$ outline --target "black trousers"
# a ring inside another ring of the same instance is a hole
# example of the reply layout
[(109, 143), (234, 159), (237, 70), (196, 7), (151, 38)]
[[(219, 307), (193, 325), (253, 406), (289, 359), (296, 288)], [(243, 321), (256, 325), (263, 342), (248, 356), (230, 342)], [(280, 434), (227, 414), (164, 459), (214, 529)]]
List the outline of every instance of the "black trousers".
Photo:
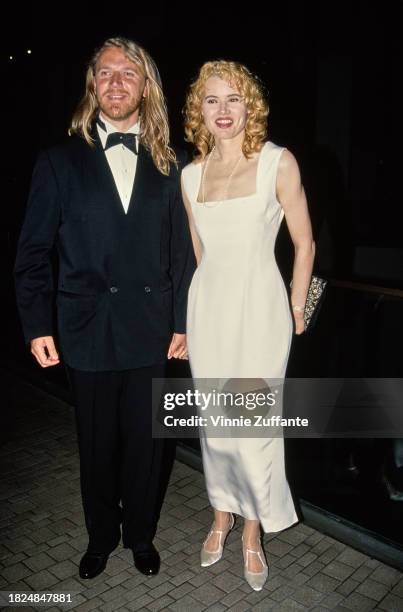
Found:
[(86, 526), (89, 536), (88, 552), (109, 553), (116, 548), (122, 535), (123, 546), (138, 551), (147, 547), (153, 540), (156, 530), (166, 483), (161, 482), (162, 464), (164, 457), (164, 439), (152, 439), (152, 378), (163, 378), (165, 366), (157, 365), (138, 369), (113, 372), (87, 372), (69, 368), (69, 375), (75, 397), (77, 426), (80, 460), (81, 489)]

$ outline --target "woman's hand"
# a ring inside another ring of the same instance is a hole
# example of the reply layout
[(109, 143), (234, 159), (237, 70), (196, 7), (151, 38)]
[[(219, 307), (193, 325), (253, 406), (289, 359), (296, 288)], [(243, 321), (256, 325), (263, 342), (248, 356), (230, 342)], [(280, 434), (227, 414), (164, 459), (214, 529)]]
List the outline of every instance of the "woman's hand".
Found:
[(298, 311), (293, 311), (295, 326), (295, 334), (297, 335), (301, 335), (305, 330), (304, 316), (304, 312)]

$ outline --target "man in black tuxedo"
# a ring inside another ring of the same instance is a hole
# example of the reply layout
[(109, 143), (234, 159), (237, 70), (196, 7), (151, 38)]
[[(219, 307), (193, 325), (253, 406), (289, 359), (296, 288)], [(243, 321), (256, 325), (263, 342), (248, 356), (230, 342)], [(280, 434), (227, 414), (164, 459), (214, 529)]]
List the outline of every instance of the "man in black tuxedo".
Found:
[[(34, 171), (26, 216), (20, 239), (15, 269), (17, 300), (26, 340), (41, 367), (55, 366), (60, 360), (55, 340), (54, 301), (56, 297), (58, 343), (75, 393), (83, 506), (89, 538), (88, 549), (80, 562), (80, 577), (93, 578), (105, 569), (109, 554), (118, 546), (122, 535), (124, 546), (133, 550), (135, 566), (144, 574), (156, 574), (159, 569), (159, 555), (152, 543), (163, 498), (159, 487), (163, 453), (163, 440), (153, 439), (151, 423), (151, 379), (163, 377), (166, 357), (185, 358), (187, 354), (185, 332), (187, 293), (194, 266), (194, 261), (186, 216), (180, 194), (179, 173), (174, 151), (170, 148), (166, 107), (157, 68), (146, 51), (129, 39), (115, 38), (106, 41), (94, 54), (88, 68), (85, 94), (74, 115), (67, 142), (41, 153)], [(51, 258), (54, 246), (58, 251), (58, 282), (54, 290)]]

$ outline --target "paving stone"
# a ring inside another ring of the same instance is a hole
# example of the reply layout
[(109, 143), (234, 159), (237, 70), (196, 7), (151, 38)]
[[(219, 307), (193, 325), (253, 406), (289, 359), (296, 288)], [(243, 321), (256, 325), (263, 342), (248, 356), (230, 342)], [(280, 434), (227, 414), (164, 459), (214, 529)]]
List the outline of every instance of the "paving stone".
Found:
[(289, 553), (292, 549), (292, 545), (279, 539), (276, 539), (271, 541), (269, 549), (271, 555), (275, 555), (277, 557), (281, 557)]
[(403, 577), (393, 588), (392, 590), (392, 594), (399, 596), (403, 598)]
[(98, 608), (101, 612), (113, 612), (116, 610), (122, 609), (124, 607), (128, 608), (130, 606), (130, 602), (128, 602), (128, 596), (125, 592), (125, 594), (110, 601), (102, 603)]
[(222, 597), (221, 603), (232, 609), (233, 606), (245, 597), (245, 592), (242, 590), (236, 589), (230, 593)]
[(245, 612), (251, 610), (250, 605), (248, 602), (244, 601), (240, 601), (234, 605), (231, 609), (231, 612)]
[(175, 588), (173, 584), (171, 582), (165, 581), (164, 583), (160, 584), (154, 588), (150, 588), (148, 592), (149, 595), (155, 599), (158, 599), (165, 595), (171, 591)]
[(131, 574), (127, 571), (124, 571), (119, 574), (117, 574), (111, 577), (106, 579), (106, 583), (111, 587), (117, 586), (117, 585), (122, 583), (131, 578)]
[(52, 567), (48, 568), (50, 572), (55, 575), (58, 579), (63, 580), (70, 577), (78, 575), (77, 565), (68, 560), (54, 564)]
[(188, 595), (183, 597), (172, 604), (170, 604), (169, 609), (170, 612), (201, 612), (206, 609), (206, 606), (197, 601)]
[(350, 565), (355, 568), (359, 567), (366, 561), (367, 557), (360, 552), (352, 549), (347, 548), (337, 557), (337, 561)]
[(323, 592), (314, 589), (306, 585), (302, 585), (304, 586), (299, 587), (294, 591), (291, 598), (295, 600), (299, 603), (303, 605), (312, 606), (320, 602), (321, 599), (323, 599)]
[(213, 575), (210, 573), (206, 571), (205, 571), (198, 574), (189, 580), (189, 583), (196, 587), (200, 586), (205, 583), (210, 581), (213, 579)]
[(295, 576), (300, 573), (302, 568), (299, 564), (295, 562), (282, 571), (281, 574), (288, 579), (292, 579), (294, 581)]
[(328, 609), (332, 609), (330, 610), (336, 609), (337, 606), (344, 600), (344, 596), (342, 594), (336, 593), (335, 592), (329, 594), (321, 600), (321, 605)]
[(181, 562), (185, 561), (188, 562), (188, 555), (180, 551), (179, 552), (173, 551), (172, 550), (172, 545), (168, 548), (170, 552), (172, 551), (172, 553), (168, 558), (167, 563), (167, 570), (168, 572), (171, 567), (178, 566)]
[(214, 585), (210, 584), (208, 585), (203, 585), (193, 590), (191, 594), (193, 598), (197, 600), (206, 605), (211, 605), (222, 600), (224, 596), (223, 590), (216, 588)]
[(397, 570), (393, 568), (389, 567), (385, 565), (380, 565), (382, 566), (377, 567), (371, 575), (371, 579), (377, 581), (390, 587), (394, 586), (401, 578), (401, 573)]
[(294, 558), (291, 554), (287, 554), (280, 558), (276, 558), (274, 561), (274, 565), (279, 568), (283, 569), (287, 568), (295, 562), (295, 556)]
[(43, 570), (37, 573), (31, 574), (23, 579), (32, 589), (37, 591), (41, 591), (49, 589), (58, 583), (59, 579), (53, 575), (47, 570)]
[[(96, 598), (98, 599), (98, 596), (102, 593), (106, 591), (110, 588), (108, 584), (103, 581), (88, 588), (85, 592), (85, 596), (89, 599)], [(91, 580), (91, 584), (95, 581)], [(103, 601), (105, 600), (100, 600)]]
[(3, 539), (3, 544), (10, 552), (15, 553), (22, 552), (33, 547), (34, 543), (31, 538), (25, 537), (21, 537), (12, 540), (8, 539)]
[(310, 608), (305, 607), (304, 605), (297, 602), (293, 600), (287, 600), (280, 603), (276, 608), (272, 608), (279, 612), (300, 612), (308, 610)]
[(127, 563), (116, 555), (109, 558), (105, 571), (105, 575), (106, 574), (110, 576), (114, 576), (121, 573), (122, 571), (127, 570)]
[(308, 582), (310, 578), (310, 577), (306, 575), (302, 572), (300, 572), (300, 573), (293, 577), (293, 584), (297, 586), (298, 585), (299, 586)]
[(304, 570), (303, 570), (305, 574), (311, 577), (322, 571), (326, 566), (322, 563), (316, 560), (315, 561), (309, 564), (308, 566), (304, 567)]
[(302, 557), (304, 555), (311, 550), (311, 547), (309, 546), (304, 542), (294, 547), (290, 550), (290, 553), (294, 556), (298, 558)]
[(265, 588), (270, 591), (273, 591), (277, 589), (281, 586), (289, 583), (289, 580), (281, 574), (278, 574), (273, 576), (273, 568), (269, 566), (269, 573), (268, 580), (265, 585)]
[(178, 488), (178, 492), (182, 495), (184, 495), (189, 498), (192, 498), (199, 495), (201, 492), (201, 488), (191, 484), (186, 485), (186, 486)]
[(147, 593), (149, 589), (145, 585), (141, 584), (129, 591), (121, 585), (118, 585), (103, 592), (100, 596), (104, 602), (112, 601), (124, 595), (128, 595), (132, 598), (136, 599)]
[(182, 571), (184, 572), (179, 573), (172, 577), (170, 581), (171, 581), (173, 585), (178, 586), (179, 586), (184, 583), (189, 581), (190, 579), (195, 577), (195, 574), (189, 570)]
[(214, 578), (211, 584), (213, 584), (226, 593), (229, 593), (233, 591), (243, 584), (243, 580), (239, 577), (234, 575), (228, 571)]
[(90, 612), (93, 610), (98, 609), (98, 606), (102, 605), (103, 601), (99, 598), (95, 597), (88, 601), (83, 602), (83, 603), (76, 607), (75, 608), (76, 612)]
[(80, 593), (84, 591), (88, 588), (88, 581), (82, 581), (87, 584), (83, 584), (74, 578), (70, 577), (63, 580), (58, 583), (57, 588), (61, 591), (69, 592), (74, 594), (76, 593)]
[(47, 554), (57, 561), (63, 561), (69, 559), (77, 551), (66, 542), (62, 542), (48, 549)]
[(46, 542), (41, 542), (43, 543), (35, 544), (29, 548), (25, 549), (25, 557), (28, 558), (35, 557), (41, 553), (46, 553), (46, 555), (49, 548)]
[[(288, 599), (290, 595), (294, 593), (294, 588), (288, 584), (283, 584), (283, 585), (271, 592), (270, 597), (274, 600), (278, 602), (280, 602), (287, 598)], [(299, 588), (301, 587), (296, 587)]]
[(200, 496), (197, 496), (186, 501), (185, 505), (190, 508), (194, 510), (199, 510), (201, 509), (209, 506), (209, 504), (208, 500)]
[(329, 563), (338, 557), (340, 554), (339, 550), (335, 547), (331, 546), (318, 557), (319, 561), (325, 564)]
[(175, 527), (170, 527), (167, 529), (162, 530), (159, 534), (159, 538), (162, 540), (171, 544), (175, 543), (180, 539), (184, 536), (183, 535), (182, 532)]
[(46, 527), (38, 530), (33, 531), (31, 537), (33, 541), (37, 544), (44, 542), (46, 542), (50, 539), (54, 538), (56, 532)]
[(403, 599), (392, 594), (388, 594), (378, 605), (378, 609), (388, 612), (403, 612)]
[(372, 569), (376, 569), (376, 568), (381, 566), (382, 565), (381, 562), (375, 559), (371, 558), (367, 558), (367, 559), (364, 564), (366, 566), (371, 568)]
[(176, 600), (178, 600), (182, 598), (191, 592), (193, 593), (194, 589), (192, 585), (188, 583), (185, 583), (175, 588), (170, 591), (170, 596)]
[(242, 571), (243, 576), (243, 566), (241, 566), (241, 561), (234, 563), (225, 558), (224, 554), (224, 559), (208, 568), (210, 573), (214, 575), (222, 574), (224, 572), (229, 569), (232, 571), (236, 570)]
[(298, 529), (290, 528), (285, 531), (280, 533), (278, 537), (281, 541), (286, 542), (292, 545), (292, 546), (296, 546), (300, 544), (307, 539), (306, 534), (300, 532)]
[(278, 610), (278, 606), (279, 606), (278, 602), (270, 598), (272, 597), (266, 597), (260, 601), (256, 604), (250, 608), (253, 612), (267, 612), (270, 610)]
[(358, 587), (360, 583), (357, 581), (352, 579), (352, 578), (348, 578), (350, 579), (345, 580), (340, 586), (336, 588), (336, 591), (344, 595), (344, 596), (348, 596), (351, 593)]
[(351, 593), (343, 602), (343, 606), (346, 608), (355, 612), (369, 612), (373, 610), (377, 603), (372, 599), (358, 593)]
[(32, 574), (31, 570), (22, 563), (18, 563), (4, 569), (2, 573), (5, 580), (9, 582), (9, 583), (16, 582), (25, 578)]
[(137, 599), (132, 600), (128, 602), (127, 602), (125, 607), (129, 610), (135, 611), (138, 610), (143, 610), (151, 603), (152, 605), (153, 601), (152, 598), (147, 594), (146, 594)]
[(149, 588), (152, 588), (157, 585), (162, 584), (160, 583), (169, 579), (162, 571), (159, 575), (152, 577), (146, 576), (138, 572), (122, 583), (122, 584), (127, 590), (131, 590), (137, 587), (138, 585), (143, 584)]
[(312, 577), (306, 584), (314, 589), (323, 593), (328, 593), (334, 591), (341, 583), (341, 581), (320, 572)]
[[(312, 547), (312, 552), (313, 552), (318, 555), (322, 554), (323, 552), (329, 548), (332, 544), (328, 537), (322, 535), (322, 537), (318, 537), (316, 542)], [(310, 536), (312, 537), (306, 539), (305, 543), (309, 543), (309, 540), (314, 536)]]
[(161, 610), (168, 610), (174, 602), (174, 601), (169, 595), (165, 595), (165, 596), (159, 598), (154, 600), (154, 601), (147, 604), (147, 609), (151, 612), (158, 612)]
[(384, 597), (388, 592), (388, 587), (380, 583), (370, 579), (368, 579), (363, 582), (357, 587), (356, 592), (366, 596), (374, 600), (379, 601), (384, 598)]
[(311, 552), (307, 552), (298, 559), (298, 562), (301, 566), (306, 567), (312, 563), (317, 560), (317, 555)]
[(69, 603), (63, 604), (63, 607), (58, 606), (58, 610), (76, 610), (77, 606), (78, 606), (85, 603), (86, 601), (82, 594), (75, 594), (73, 595), (71, 603)]
[(351, 574), (351, 578), (358, 581), (359, 582), (363, 582), (373, 571), (374, 570), (364, 564), (359, 567), (359, 568), (355, 570), (353, 574)]
[(350, 576), (354, 571), (354, 570), (351, 566), (341, 563), (337, 561), (333, 561), (327, 565), (323, 570), (323, 574), (324, 573), (335, 578), (340, 580), (344, 580)]

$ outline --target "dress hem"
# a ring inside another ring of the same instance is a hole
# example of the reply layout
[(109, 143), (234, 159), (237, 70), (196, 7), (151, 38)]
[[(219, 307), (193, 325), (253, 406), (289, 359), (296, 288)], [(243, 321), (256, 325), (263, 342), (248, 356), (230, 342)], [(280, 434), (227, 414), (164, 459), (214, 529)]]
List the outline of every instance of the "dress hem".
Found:
[(273, 524), (271, 521), (269, 530), (265, 528), (266, 521), (262, 522), (258, 517), (247, 517), (242, 514), (239, 510), (229, 509), (230, 508), (223, 509), (214, 504), (211, 504), (212, 508), (220, 512), (226, 512), (234, 514), (239, 516), (247, 520), (258, 520), (265, 534), (266, 533), (276, 533), (284, 530), (301, 521), (296, 514), (295, 514), (293, 519), (284, 523), (275, 523), (273, 528)]

